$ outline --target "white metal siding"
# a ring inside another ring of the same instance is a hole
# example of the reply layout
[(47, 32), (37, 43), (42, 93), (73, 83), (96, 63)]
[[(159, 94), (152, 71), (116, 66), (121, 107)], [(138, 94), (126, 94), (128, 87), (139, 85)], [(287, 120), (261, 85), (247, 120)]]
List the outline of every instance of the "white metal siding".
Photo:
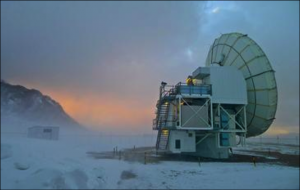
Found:
[[(193, 131), (184, 131), (172, 130), (170, 131), (169, 146), (169, 150), (174, 153), (189, 152), (194, 152), (196, 151), (195, 136), (195, 132)], [(181, 148), (180, 149), (176, 149), (175, 146), (175, 142), (176, 140), (180, 140), (181, 144)], [(189, 133), (193, 134), (191, 135), (193, 136), (189, 137)]]
[[(181, 122), (182, 128), (208, 128), (211, 126), (208, 126), (208, 107), (209, 106), (205, 105), (201, 108), (201, 106), (192, 106), (182, 105), (181, 110), (182, 115), (181, 117), (182, 121)], [(198, 109), (202, 108), (201, 109), (201, 110)]]
[[(58, 140), (59, 132), (59, 127), (54, 127), (48, 126), (50, 127), (44, 126), (36, 126), (28, 128), (28, 137), (31, 138), (45, 139), (50, 140)], [(48, 132), (44, 130), (48, 130), (50, 132)]]
[(210, 67), (210, 70), (211, 69), (209, 78), (212, 85), (212, 102), (215, 103), (240, 104), (247, 104), (247, 96), (246, 83), (243, 77), (242, 73), (235, 68), (231, 67), (227, 67), (223, 66), (225, 67)]

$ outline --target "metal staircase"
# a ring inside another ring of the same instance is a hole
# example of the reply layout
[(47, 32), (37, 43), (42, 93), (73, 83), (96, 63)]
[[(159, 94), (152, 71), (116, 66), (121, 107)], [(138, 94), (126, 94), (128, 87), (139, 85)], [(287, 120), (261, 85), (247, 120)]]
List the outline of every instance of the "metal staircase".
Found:
[(169, 105), (171, 105), (167, 102), (163, 104), (162, 104), (158, 101), (157, 107), (158, 107), (157, 111), (156, 122), (155, 127), (156, 125), (156, 129), (158, 129), (158, 133), (156, 145), (156, 149), (159, 150), (167, 150), (169, 134), (169, 130), (163, 129), (167, 124), (169, 112)]
[(158, 132), (156, 147), (157, 150), (167, 150), (168, 143), (169, 137), (169, 130), (164, 129), (160, 129)]
[(158, 105), (159, 110), (158, 108), (157, 120), (157, 124), (158, 128), (161, 128), (166, 126), (168, 118), (169, 110), (169, 103), (165, 102), (167, 103), (161, 104)]
[[(158, 131), (156, 144), (156, 148), (157, 150), (166, 151), (168, 147), (169, 134), (169, 130), (165, 128), (169, 127), (171, 126), (166, 126), (173, 122), (174, 118), (169, 118), (169, 117), (170, 103), (175, 97), (175, 91), (174, 86), (168, 86), (162, 82), (162, 86), (160, 88), (160, 97), (156, 105), (157, 108), (156, 113), (156, 117), (153, 121), (153, 129)], [(166, 89), (167, 86), (170, 89)], [(172, 116), (170, 116), (170, 117), (174, 117)]]

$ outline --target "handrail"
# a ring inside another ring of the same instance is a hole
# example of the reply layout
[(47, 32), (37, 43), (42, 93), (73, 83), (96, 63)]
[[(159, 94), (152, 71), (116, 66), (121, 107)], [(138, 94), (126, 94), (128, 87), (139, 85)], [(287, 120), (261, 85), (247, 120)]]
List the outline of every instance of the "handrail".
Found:
[(182, 94), (181, 90), (183, 89), (180, 87), (191, 87), (188, 89), (188, 93), (191, 94), (212, 94), (212, 91), (211, 84), (199, 84), (189, 85), (186, 83), (185, 83), (180, 82), (175, 85), (168, 85), (164, 86), (169, 88), (168, 89), (164, 88), (163, 89), (161, 93), (161, 97), (162, 99), (167, 96), (169, 96), (173, 94)]
[(176, 115), (171, 115), (171, 118), (173, 119), (156, 119), (158, 118), (153, 119), (153, 129), (158, 129), (162, 127), (162, 126), (166, 126), (168, 124), (166, 123), (171, 123), (173, 124), (177, 122), (178, 120), (178, 115), (177, 117), (173, 117)]
[[(160, 98), (157, 102), (156, 106), (157, 108), (156, 113), (156, 117), (153, 121), (153, 129), (158, 129), (162, 127), (167, 125), (167, 123), (172, 123), (172, 125), (176, 122), (178, 121), (178, 116), (174, 115), (167, 115), (169, 116), (164, 115), (165, 119), (160, 117), (161, 113), (160, 112), (162, 108), (164, 101), (169, 101), (164, 98), (172, 95), (181, 94), (201, 94), (199, 95), (206, 94), (210, 94), (211, 96), (211, 85), (209, 84), (201, 84), (189, 85), (185, 83), (180, 82), (175, 85), (169, 85), (161, 86), (160, 94)], [(170, 121), (169, 117), (173, 118)]]
[(169, 87), (166, 89), (167, 88), (163, 88), (162, 92), (161, 93), (161, 97), (164, 97), (169, 95), (175, 92), (175, 86), (173, 85), (166, 85), (165, 87)]

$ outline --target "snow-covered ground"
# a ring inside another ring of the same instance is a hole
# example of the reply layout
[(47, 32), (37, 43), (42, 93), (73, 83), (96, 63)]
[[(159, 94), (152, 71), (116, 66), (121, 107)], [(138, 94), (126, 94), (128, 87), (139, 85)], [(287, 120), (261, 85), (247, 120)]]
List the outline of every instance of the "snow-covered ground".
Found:
[(277, 165), (258, 163), (256, 168), (250, 163), (235, 163), (205, 162), (200, 165), (195, 162), (167, 161), (156, 163), (149, 163), (145, 164), (138, 162), (128, 162), (123, 160), (113, 159), (96, 159), (88, 155), (87, 152), (91, 152), (112, 151), (114, 147), (118, 146), (118, 150), (135, 146), (153, 146), (156, 139), (152, 136), (124, 136), (78, 135), (62, 135), (58, 141), (43, 140), (37, 139), (30, 139), (23, 135), (7, 134), (1, 133), (1, 189), (13, 188), (42, 189), (61, 189), (65, 188), (80, 189), (97, 189), (102, 188), (107, 189), (128, 188), (132, 189), (157, 188), (169, 189), (170, 188), (194, 188), (198, 189), (219, 188), (239, 189), (268, 188), (275, 189), (279, 188), (284, 189), (288, 188), (299, 189), (299, 168)]

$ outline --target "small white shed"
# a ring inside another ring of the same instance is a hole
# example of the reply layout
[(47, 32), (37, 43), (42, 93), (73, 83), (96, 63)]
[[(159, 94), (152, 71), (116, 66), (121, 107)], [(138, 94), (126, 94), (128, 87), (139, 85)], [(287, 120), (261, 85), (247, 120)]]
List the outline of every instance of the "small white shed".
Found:
[(35, 126), (28, 128), (28, 137), (31, 138), (36, 138), (50, 140), (58, 140), (59, 134), (59, 127), (53, 126)]

